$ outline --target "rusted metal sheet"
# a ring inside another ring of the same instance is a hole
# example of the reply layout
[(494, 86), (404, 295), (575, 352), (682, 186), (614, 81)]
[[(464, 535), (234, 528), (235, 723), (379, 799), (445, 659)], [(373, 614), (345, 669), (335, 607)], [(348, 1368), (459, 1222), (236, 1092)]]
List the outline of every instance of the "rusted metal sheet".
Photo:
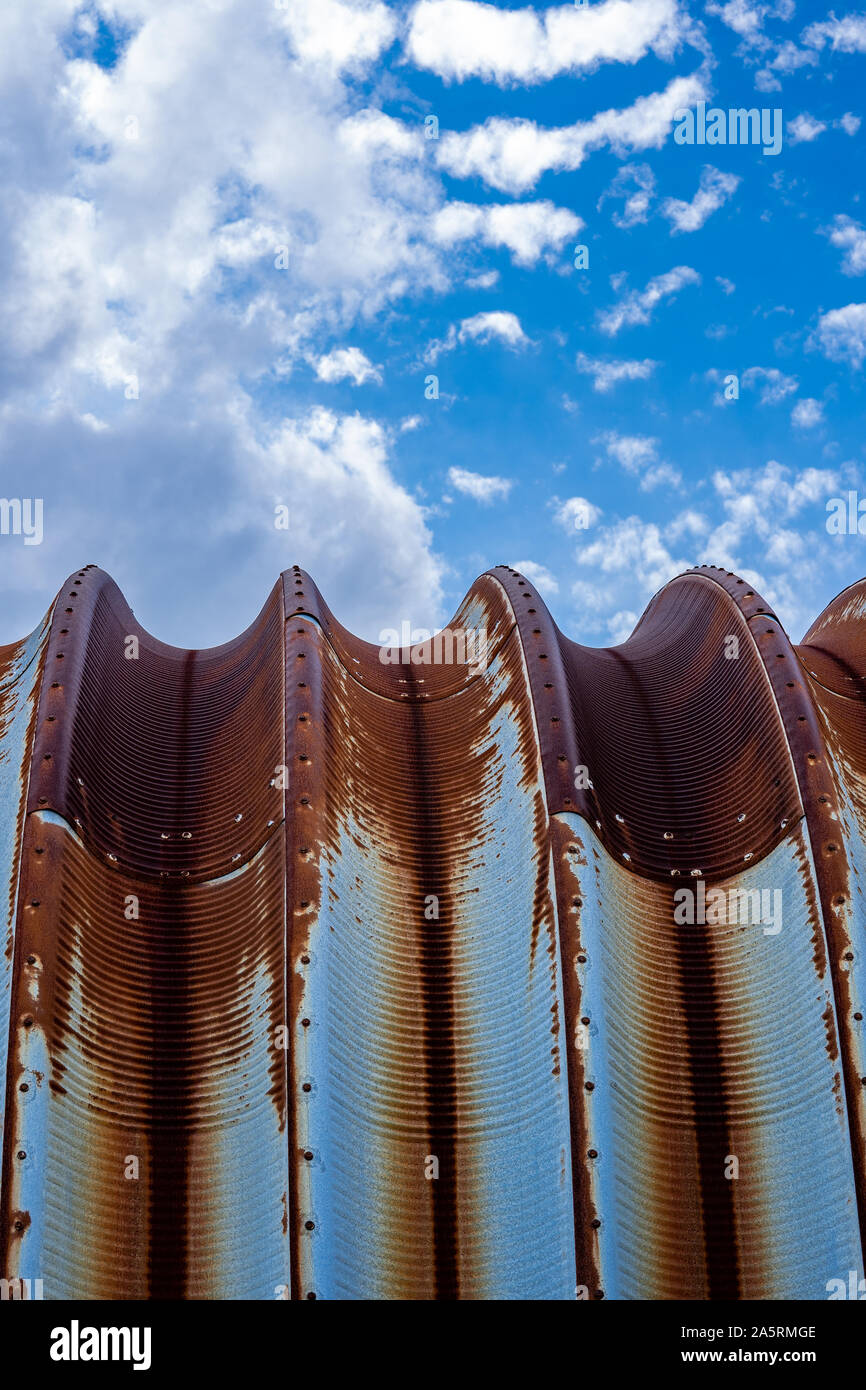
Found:
[(0, 1209), (3, 1275), (42, 1280), (45, 1298), (716, 1299), (826, 1297), (829, 1282), (863, 1267), (865, 1076), (862, 1029), (866, 807), (866, 585), (840, 595), (797, 650), (748, 584), (709, 566), (677, 578), (656, 596), (627, 644), (599, 651), (566, 640), (527, 580), (503, 566), (479, 579), (440, 639), (381, 650), (345, 631), (301, 569), (287, 570), (247, 633), (209, 652), (171, 649), (142, 631), (111, 579), (91, 566), (69, 578), (40, 632), (0, 654), (0, 869), (8, 912), (2, 1024), (7, 1100)]

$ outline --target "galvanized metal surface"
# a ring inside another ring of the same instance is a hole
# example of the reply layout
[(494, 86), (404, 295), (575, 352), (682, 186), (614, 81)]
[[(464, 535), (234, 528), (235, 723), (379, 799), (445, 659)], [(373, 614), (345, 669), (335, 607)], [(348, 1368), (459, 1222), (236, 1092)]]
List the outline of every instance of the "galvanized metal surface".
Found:
[[(706, 566), (662, 589), (625, 645), (601, 652), (563, 638), (531, 584), (504, 567), (477, 580), (448, 630), (486, 634), (485, 659), (442, 661), (417, 648), (392, 663), (339, 625), (304, 572), (287, 570), (249, 632), (217, 649), (193, 653), (166, 647), (141, 630), (112, 580), (92, 567), (70, 577), (40, 633), (0, 654), (0, 871), (8, 913), (1, 1031), (6, 1093), (0, 1221), (2, 1275), (42, 1280), (46, 1298), (825, 1299), (830, 1281), (863, 1269), (866, 1072), (862, 1039), (866, 850), (866, 584), (840, 595), (796, 651), (759, 596), (735, 576)], [(697, 898), (764, 891), (779, 917), (684, 923), (677, 916), (683, 888)]]

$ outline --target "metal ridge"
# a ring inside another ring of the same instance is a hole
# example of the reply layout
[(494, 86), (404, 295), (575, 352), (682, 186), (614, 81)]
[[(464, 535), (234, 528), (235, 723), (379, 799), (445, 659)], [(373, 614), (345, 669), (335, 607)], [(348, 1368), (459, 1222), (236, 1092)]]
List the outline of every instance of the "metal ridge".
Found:
[(383, 650), (344, 629), (299, 566), (285, 571), (247, 632), (217, 648), (192, 652), (161, 644), (138, 624), (113, 580), (91, 565), (69, 577), (40, 630), (0, 651), (0, 854), (7, 922), (0, 1018), (4, 1099), (0, 1276), (41, 1282), (46, 1298), (204, 1299), (818, 1298), (862, 1266), (866, 1198), (866, 1059), (863, 1054), (866, 804), (866, 580), (844, 591), (795, 648), (759, 594), (736, 575), (706, 565), (675, 578), (654, 597), (627, 643), (598, 650), (568, 640), (529, 581), (503, 565), (477, 579), (440, 640)]

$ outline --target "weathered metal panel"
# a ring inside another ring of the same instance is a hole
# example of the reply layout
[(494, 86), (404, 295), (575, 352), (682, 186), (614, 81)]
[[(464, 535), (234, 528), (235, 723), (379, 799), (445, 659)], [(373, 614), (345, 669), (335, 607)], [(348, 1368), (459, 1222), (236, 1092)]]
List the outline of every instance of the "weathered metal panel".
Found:
[(851, 1151), (840, 1066), (835, 1012), (810, 853), (800, 826), (765, 859), (741, 874), (712, 885), (727, 897), (732, 890), (778, 892), (779, 918), (768, 913), (766, 922), (676, 923), (673, 887), (639, 878), (614, 862), (584, 821), (569, 815), (570, 839), (564, 861), (572, 891), (581, 898), (578, 971), (586, 1027), (575, 1037), (592, 1090), (587, 1099), (600, 1229), (602, 1287), (607, 1297), (632, 1299), (825, 1298), (827, 1281), (862, 1265)]
[(0, 1152), (2, 1147), (7, 1105), (7, 1072), (21, 842), (31, 761), (30, 754), (48, 627), (48, 618), (27, 640), (0, 649), (0, 899), (3, 905), (3, 954), (0, 969)]
[[(544, 793), (516, 633), (501, 644), (483, 674), (452, 694), (425, 704), (401, 704), (358, 687), (328, 644), (322, 652), (320, 772), (310, 796), (326, 801), (325, 832), (316, 854), (319, 884), (301, 944), (303, 985), (297, 1026), (296, 1087), (300, 1100), (298, 1153), (309, 1152), (300, 1219), (316, 1223), (301, 1247), (302, 1291), (326, 1297), (566, 1298), (573, 1295), (574, 1245), (567, 1079), (561, 1056), (562, 991)], [(297, 638), (307, 665), (321, 638), (307, 630)], [(525, 1252), (526, 1232), (532, 1231), (532, 1258)]]
[[(1, 1274), (42, 1279), (46, 1298), (816, 1298), (862, 1263), (866, 1097), (863, 1032), (866, 835), (866, 587), (841, 594), (796, 652), (761, 597), (735, 576), (706, 566), (665, 586), (625, 645), (601, 651), (567, 641), (528, 582), (504, 566), (477, 580), (446, 632), (484, 636), (483, 650), (425, 644), (385, 654), (341, 628), (306, 574), (287, 570), (249, 631), (210, 652), (177, 651), (144, 633), (109, 578), (91, 567), (70, 577), (41, 632), (0, 654), (0, 873), (9, 909), (2, 1042), (9, 1099), (0, 1194)], [(766, 893), (777, 918), (681, 921), (683, 894)]]

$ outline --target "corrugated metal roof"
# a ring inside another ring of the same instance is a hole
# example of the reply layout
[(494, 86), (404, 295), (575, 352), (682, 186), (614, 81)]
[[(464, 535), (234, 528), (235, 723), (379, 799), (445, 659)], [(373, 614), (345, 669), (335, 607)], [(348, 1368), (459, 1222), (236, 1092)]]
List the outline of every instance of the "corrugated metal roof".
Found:
[(46, 1298), (826, 1298), (828, 1282), (862, 1269), (866, 1072), (863, 1046), (866, 793), (866, 582), (844, 591), (795, 650), (759, 595), (730, 573), (707, 567), (679, 576), (655, 597), (628, 643), (605, 651), (574, 645), (559, 632), (532, 585), (504, 566), (478, 579), (440, 642), (384, 654), (340, 627), (303, 571), (286, 571), (248, 632), (208, 652), (171, 649), (141, 630), (111, 578), (92, 566), (71, 577), (39, 632), (0, 652), (0, 870), (7, 921), (0, 1012), (4, 1106), (0, 1275), (42, 1280)]

